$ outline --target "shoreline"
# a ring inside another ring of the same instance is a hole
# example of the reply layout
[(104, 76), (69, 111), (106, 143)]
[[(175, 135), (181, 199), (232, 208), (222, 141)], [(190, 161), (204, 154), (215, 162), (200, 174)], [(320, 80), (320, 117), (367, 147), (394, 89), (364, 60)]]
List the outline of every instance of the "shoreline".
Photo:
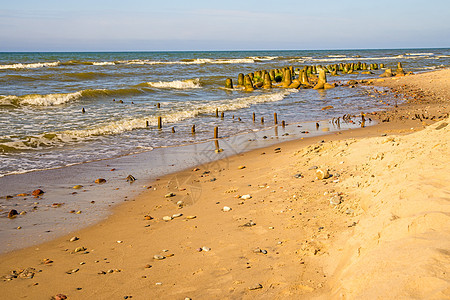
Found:
[[(316, 122), (302, 122), (293, 124), (270, 126), (262, 130), (248, 132), (218, 139), (218, 144), (213, 139), (196, 143), (176, 146), (156, 148), (152, 150), (110, 159), (89, 162), (63, 167), (9, 175), (0, 178), (5, 194), (1, 196), (11, 195), (9, 207), (1, 212), (1, 216), (6, 217), (10, 209), (28, 212), (24, 215), (11, 220), (0, 218), (0, 224), (3, 228), (0, 233), (4, 248), (0, 250), (0, 254), (49, 241), (60, 236), (95, 224), (102, 221), (112, 213), (111, 208), (135, 197), (146, 190), (151, 183), (159, 177), (178, 172), (203, 164), (279, 143), (285, 141), (321, 136), (360, 127), (357, 123), (345, 122), (338, 125), (330, 123), (329, 119), (317, 122), (320, 126), (316, 127)], [(31, 197), (31, 191), (38, 188), (44, 190), (45, 194), (38, 197)], [(93, 183), (96, 178), (105, 178), (108, 182), (100, 185)], [(125, 179), (130, 175), (138, 180), (132, 183)], [(217, 144), (223, 151), (216, 153)], [(81, 189), (72, 189), (77, 185), (82, 185)], [(370, 121), (366, 124), (372, 127), (374, 122)], [(24, 193), (26, 196), (16, 196)], [(40, 222), (43, 218), (47, 222)], [(21, 226), (20, 232), (16, 229)]]
[[(61, 237), (38, 246), (39, 250), (34, 246), (2, 255), (0, 266), (1, 275), (12, 269), (30, 266), (40, 269), (31, 280), (17, 279), (0, 283), (7, 292), (19, 291), (47, 298), (61, 292), (75, 299), (81, 299), (96, 294), (105, 296), (131, 295), (138, 300), (146, 291), (159, 298), (184, 297), (200, 298), (204, 297), (247, 298), (258, 297), (303, 295), (309, 298), (323, 296), (326, 291), (336, 291), (327, 278), (322, 253), (332, 253), (332, 249), (324, 250), (353, 228), (365, 210), (352, 205), (351, 195), (344, 195), (343, 206), (336, 210), (323, 200), (323, 193), (332, 194), (343, 175), (336, 169), (331, 181), (315, 181), (313, 171), (291, 162), (298, 154), (307, 157), (305, 164), (318, 159), (328, 145), (341, 144), (346, 141), (358, 141), (383, 135), (402, 135), (418, 131), (435, 121), (395, 118), (374, 126), (300, 140), (288, 141), (243, 153), (199, 166), (199, 171), (186, 170), (165, 176), (152, 183), (153, 190), (148, 190), (126, 204), (113, 207), (113, 213), (107, 219), (73, 234), (80, 237), (80, 241), (68, 242), (69, 236)], [(414, 111), (413, 106), (407, 104), (378, 115), (383, 119), (387, 116), (404, 116)], [(86, 246), (88, 254), (70, 254), (72, 248)], [(89, 288), (84, 280), (91, 280), (100, 286), (103, 281), (106, 287)], [(165, 222), (161, 217), (180, 213), (184, 215)], [(179, 210), (176, 205), (177, 201), (192, 202)], [(246, 200), (235, 198), (236, 194), (252, 196)], [(167, 256), (162, 261), (155, 261), (153, 255)], [(217, 280), (228, 286), (228, 290), (213, 283)], [(233, 209), (228, 212), (219, 211), (226, 204)], [(120, 281), (121, 290), (107, 290), (114, 286)], [(312, 238), (300, 239), (296, 230)], [(52, 259), (53, 263), (39, 264), (45, 258)], [(163, 198), (170, 189), (175, 197)], [(293, 180), (295, 170), (303, 175)], [(196, 252), (200, 246), (211, 251)], [(145, 220), (144, 215), (152, 215), (153, 220)], [(104, 258), (110, 265), (99, 265)], [(105, 269), (106, 274), (98, 275), (99, 269)], [(252, 251), (256, 247), (269, 253)], [(261, 165), (262, 154), (267, 165)], [(87, 260), (80, 267), (78, 260)], [(304, 199), (301, 204), (292, 199)], [(71, 268), (77, 272), (65, 274)], [(54, 274), (62, 274), (60, 278), (54, 278)], [(194, 195), (200, 188), (201, 196)], [(300, 279), (295, 271), (303, 273)], [(185, 218), (195, 214), (195, 219)], [(301, 184), (306, 190), (298, 189)], [(182, 287), (171, 288), (172, 284)], [(272, 197), (281, 193), (280, 198)], [(12, 298), (21, 296), (10, 294)], [(147, 263), (153, 267), (145, 268)], [(246, 275), (237, 278), (240, 273)], [(130, 284), (134, 280), (140, 283)], [(320, 203), (313, 202), (320, 198)], [(310, 180), (312, 188), (308, 188)]]

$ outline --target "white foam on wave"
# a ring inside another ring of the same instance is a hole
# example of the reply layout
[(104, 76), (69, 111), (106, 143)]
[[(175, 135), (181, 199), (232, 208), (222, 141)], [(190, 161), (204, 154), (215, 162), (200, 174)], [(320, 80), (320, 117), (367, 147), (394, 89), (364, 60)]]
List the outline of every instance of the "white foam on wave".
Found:
[(112, 65), (116, 65), (116, 63), (114, 62), (93, 62), (93, 65), (98, 66)]
[(405, 55), (410, 56), (431, 56), (435, 54), (433, 53), (405, 53)]
[(418, 57), (411, 56), (397, 55), (397, 56), (375, 57), (357, 57), (359, 58), (351, 57), (336, 57), (330, 58), (332, 57), (326, 58), (298, 58), (292, 59), (289, 61), (305, 63), (308, 62), (317, 62), (315, 63), (323, 62), (327, 62), (348, 61), (364, 61), (385, 60), (406, 59), (413, 59)]
[(161, 82), (163, 81), (157, 82), (147, 82), (147, 85), (151, 87), (158, 88), (163, 88), (184, 89), (190, 89), (201, 88), (200, 80), (198, 78), (196, 79), (191, 79), (180, 81), (182, 80), (178, 80), (167, 82)]
[(56, 62), (52, 62), (34, 63), (24, 64), (20, 63), (14, 64), (4, 65), (0, 65), (0, 69), (30, 69), (48, 67), (55, 67), (60, 65), (60, 62), (58, 61)]
[(47, 106), (61, 105), (72, 101), (80, 99), (82, 96), (82, 92), (80, 91), (78, 92), (62, 94), (46, 94), (48, 95), (33, 94), (21, 96), (13, 96), (15, 95), (7, 96), (0, 96), (0, 105), (24, 105)]
[(280, 56), (252, 56), (248, 58), (248, 59), (256, 61), (256, 60), (263, 61), (268, 61), (273, 60), (278, 58)]
[(141, 60), (119, 61), (117, 63), (132, 65), (134, 64), (139, 65), (185, 65), (208, 64), (236, 64), (249, 63), (253, 63), (256, 61), (252, 58), (232, 59), (214, 59), (200, 58), (198, 59), (187, 60), (179, 61), (161, 61)]

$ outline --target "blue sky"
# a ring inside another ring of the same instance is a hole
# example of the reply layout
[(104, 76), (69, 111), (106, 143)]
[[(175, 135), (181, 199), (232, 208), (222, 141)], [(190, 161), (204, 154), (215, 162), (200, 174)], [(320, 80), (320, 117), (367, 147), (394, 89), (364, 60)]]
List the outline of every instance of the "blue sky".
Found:
[(415, 0), (376, 0), (370, 1), (338, 0), (334, 1), (322, 0), (308, 1), (298, 0), (260, 1), (248, 0), (205, 1), (201, 0), (182, 1), (128, 0), (79, 0), (75, 1), (53, 0), (0, 0), (0, 51), (62, 51), (183, 50), (271, 50), (394, 48), (450, 47), (450, 0), (419, 1)]

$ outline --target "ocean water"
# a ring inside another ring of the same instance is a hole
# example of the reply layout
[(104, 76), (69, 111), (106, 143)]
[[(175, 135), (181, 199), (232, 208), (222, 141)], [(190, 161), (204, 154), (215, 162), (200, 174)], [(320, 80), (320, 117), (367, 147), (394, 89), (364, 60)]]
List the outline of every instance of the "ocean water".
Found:
[[(259, 90), (249, 93), (237, 88), (230, 90), (224, 88), (225, 78), (232, 78), (236, 85), (238, 74), (291, 66), (298, 68), (308, 65), (326, 65), (340, 63), (384, 63), (386, 67), (396, 68), (397, 62), (402, 62), (405, 71), (420, 72), (448, 67), (450, 63), (450, 49), (401, 49), (395, 50), (259, 51), (203, 52), (46, 53), (0, 53), (0, 177), (8, 175), (55, 168), (92, 161), (118, 157), (140, 152), (151, 151), (156, 148), (200, 142), (213, 138), (213, 128), (218, 125), (220, 137), (261, 130), (270, 124), (274, 111), (278, 114), (279, 121), (284, 120), (288, 123), (295, 123), (330, 119), (344, 114), (365, 112), (382, 108), (384, 103), (370, 96), (364, 88), (352, 89), (341, 87), (325, 91), (285, 89)], [(334, 77), (328, 76), (328, 80), (344, 82), (350, 79), (377, 78), (384, 70), (375, 70), (373, 75), (352, 74)], [(252, 123), (252, 113), (256, 113), (258, 120), (263, 117), (268, 121)], [(163, 118), (163, 130), (156, 129), (158, 116)], [(215, 116), (216, 108), (225, 114), (224, 120)], [(333, 109), (322, 111), (321, 107), (332, 105)], [(196, 135), (191, 134), (191, 126), (196, 125)]]

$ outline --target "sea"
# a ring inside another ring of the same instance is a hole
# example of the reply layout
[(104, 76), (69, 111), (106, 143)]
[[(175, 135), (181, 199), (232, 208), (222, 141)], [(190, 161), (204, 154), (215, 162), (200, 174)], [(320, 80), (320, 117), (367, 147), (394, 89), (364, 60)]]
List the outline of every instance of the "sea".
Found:
[[(237, 87), (230, 89), (225, 88), (225, 80), (230, 77), (236, 86), (239, 73), (247, 74), (259, 70), (278, 69), (291, 66), (296, 69), (309, 65), (327, 65), (351, 63), (383, 64), (395, 70), (400, 61), (405, 71), (416, 73), (446, 68), (450, 65), (450, 49), (392, 49), (388, 50), (338, 50), (258, 51), (118, 52), (0, 53), (0, 180), (0, 208), (5, 213), (16, 205), (3, 197), (39, 186), (47, 187), (54, 180), (56, 186), (63, 186), (54, 179), (48, 179), (47, 175), (71, 166), (91, 166), (95, 162), (130, 158), (138, 154), (165, 153), (163, 160), (171, 166), (167, 153), (182, 153), (185, 145), (198, 145), (213, 138), (214, 128), (218, 127), (220, 139), (263, 132), (274, 125), (274, 114), (287, 124), (304, 124), (324, 122), (347, 115), (386, 109), (386, 101), (375, 96), (365, 87), (350, 88), (341, 86), (328, 90), (272, 88), (247, 92)], [(328, 77), (329, 82), (345, 83), (349, 80), (378, 78), (384, 70), (378, 69), (369, 74), (342, 74)], [(12, 234), (15, 225), (0, 223), (0, 240), (11, 246), (0, 251), (17, 248), (16, 233)], [(60, 193), (46, 204), (51, 207), (53, 201), (68, 202)], [(36, 214), (34, 226), (49, 216)], [(26, 186), (34, 178), (41, 178), (43, 183)], [(74, 177), (66, 172), (54, 177)], [(159, 116), (163, 127), (157, 128)], [(28, 210), (37, 205), (29, 202)], [(29, 236), (35, 235), (35, 231), (28, 231)], [(54, 227), (54, 223), (45, 223), (50, 227)], [(27, 239), (22, 235), (21, 244)], [(63, 184), (70, 185), (68, 178)]]
[[(147, 151), (160, 147), (179, 145), (201, 141), (212, 137), (212, 128), (219, 126), (221, 136), (228, 136), (242, 132), (261, 129), (265, 126), (259, 122), (252, 123), (252, 113), (268, 118), (275, 112), (287, 123), (328, 119), (347, 113), (356, 113), (376, 109), (378, 105), (359, 90), (337, 89), (327, 91), (325, 95), (313, 90), (295, 90), (287, 89), (257, 90), (251, 93), (238, 89), (229, 90), (224, 88), (226, 78), (232, 78), (236, 85), (238, 74), (291, 66), (298, 68), (308, 65), (323, 65), (353, 62), (382, 63), (395, 69), (397, 62), (402, 62), (404, 69), (415, 73), (447, 67), (450, 63), (450, 49), (409, 49), (405, 50), (279, 51), (180, 52), (49, 53), (0, 53), (0, 176), (53, 168)], [(379, 77), (382, 69), (371, 75), (348, 75), (335, 78), (329, 77), (329, 81)], [(158, 117), (162, 117), (163, 131), (156, 130)], [(216, 108), (226, 116), (223, 120), (215, 116)], [(331, 105), (335, 108), (324, 112), (321, 107)], [(190, 135), (192, 125), (196, 125), (196, 135)]]

